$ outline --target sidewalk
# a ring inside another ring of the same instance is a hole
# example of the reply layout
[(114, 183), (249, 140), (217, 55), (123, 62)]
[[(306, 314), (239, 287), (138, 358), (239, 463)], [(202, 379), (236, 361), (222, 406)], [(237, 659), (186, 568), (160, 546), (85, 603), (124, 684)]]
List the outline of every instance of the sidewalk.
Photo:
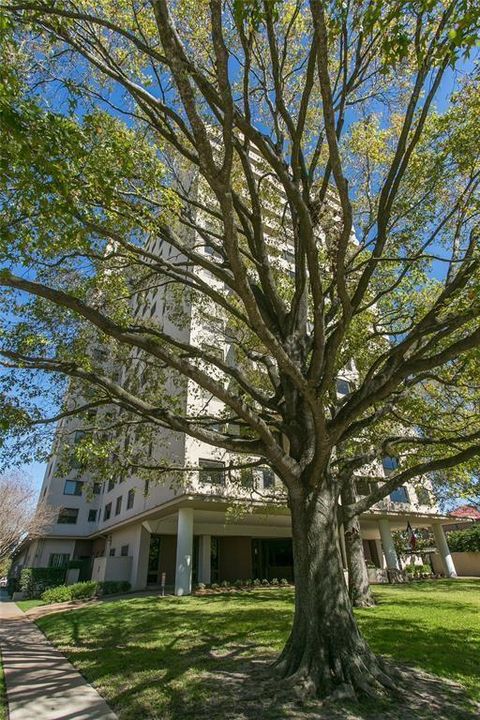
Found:
[(1, 598), (0, 607), (0, 645), (9, 709), (9, 720), (119, 720), (97, 692), (50, 643), (36, 626), (26, 618), (14, 603)]

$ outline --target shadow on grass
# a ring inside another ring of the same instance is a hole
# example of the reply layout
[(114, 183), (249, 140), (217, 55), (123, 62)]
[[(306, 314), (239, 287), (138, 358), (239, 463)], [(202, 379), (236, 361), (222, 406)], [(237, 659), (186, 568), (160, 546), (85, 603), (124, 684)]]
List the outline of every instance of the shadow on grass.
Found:
[[(315, 703), (299, 706), (290, 688), (274, 677), (269, 665), (287, 638), (293, 611), (293, 591), (283, 590), (230, 595), (225, 594), (183, 599), (146, 597), (107, 603), (67, 613), (46, 616), (38, 621), (40, 627), (107, 699), (122, 720), (220, 720), (343, 719), (376, 720), (382, 718), (470, 718), (478, 716), (467, 709), (465, 694), (462, 689), (420, 672), (405, 669), (400, 684), (404, 691), (401, 700), (338, 706)], [(431, 629), (422, 625), (416, 612), (415, 620), (381, 616), (384, 607), (359, 613), (360, 623), (375, 652), (392, 656), (397, 660), (421, 666), (424, 670), (455, 678), (474, 677), (478, 671), (478, 656), (462, 634), (446, 628)], [(392, 602), (400, 608), (410, 603), (400, 592)]]

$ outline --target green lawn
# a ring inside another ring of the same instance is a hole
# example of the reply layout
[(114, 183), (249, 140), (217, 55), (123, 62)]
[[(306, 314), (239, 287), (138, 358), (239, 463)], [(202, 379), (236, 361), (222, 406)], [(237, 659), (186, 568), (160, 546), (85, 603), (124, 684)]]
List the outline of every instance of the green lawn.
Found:
[[(175, 720), (204, 717), (202, 709), (219, 693), (229, 693), (232, 679), (245, 677), (246, 658), (270, 657), (283, 646), (291, 622), (293, 593), (291, 589), (271, 589), (246, 593), (184, 598), (143, 597), (107, 602), (94, 607), (44, 617), (38, 620), (39, 626), (109, 701), (122, 720)], [(375, 651), (464, 684), (472, 698), (480, 696), (479, 660), (480, 654), (480, 581), (439, 581), (416, 583), (411, 585), (378, 587), (375, 591), (380, 604), (374, 609), (359, 611), (358, 616), (362, 629)], [(221, 715), (209, 710), (205, 717), (224, 717), (223, 709)], [(264, 714), (259, 719), (281, 716)]]
[(24, 612), (25, 612), (31, 608), (46, 604), (41, 600), (17, 600), (16, 603), (19, 608)]

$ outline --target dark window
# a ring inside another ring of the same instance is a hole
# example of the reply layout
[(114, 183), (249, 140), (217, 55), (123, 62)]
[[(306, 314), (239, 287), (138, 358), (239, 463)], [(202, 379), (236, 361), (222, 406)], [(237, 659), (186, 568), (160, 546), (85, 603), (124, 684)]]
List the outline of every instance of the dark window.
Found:
[(96, 494), (100, 494), (102, 489), (102, 484), (99, 482), (94, 482), (93, 485), (93, 493)]
[(128, 492), (127, 499), (127, 509), (129, 509), (133, 508), (134, 503), (134, 499), (135, 493), (134, 489), (130, 489)]
[(422, 505), (430, 505), (431, 503), (430, 493), (429, 492), (426, 488), (422, 487), (417, 487), (416, 490), (417, 497), (418, 499), (418, 503)]
[(274, 473), (272, 469), (268, 467), (261, 467), (259, 468), (261, 475), (261, 482), (263, 489), (267, 489), (271, 488), (275, 486), (275, 477)]
[(116, 499), (115, 514), (116, 515), (120, 514), (122, 505), (122, 496), (120, 496)]
[(130, 545), (123, 545), (125, 546), (121, 546), (121, 553), (120, 551), (121, 556), (125, 557), (128, 556), (129, 546)]
[(70, 555), (68, 553), (64, 554), (58, 553), (51, 553), (49, 557), (49, 561), (48, 566), (55, 568), (62, 568), (67, 566), (70, 559)]
[(113, 489), (115, 485), (115, 481), (114, 479), (110, 479), (108, 483), (108, 490), (106, 491), (110, 492)]
[(400, 486), (400, 487), (396, 489), (390, 493), (390, 498), (392, 502), (405, 503), (409, 503), (409, 498), (407, 490), (404, 486)]
[(383, 468), (386, 475), (388, 475), (397, 469), (399, 465), (397, 458), (392, 456), (385, 456), (382, 461)]
[(364, 496), (369, 495), (370, 491), (370, 484), (367, 480), (363, 479), (357, 479), (356, 482), (356, 486), (357, 494), (361, 496)]
[(148, 496), (149, 492), (149, 479), (145, 480), (144, 489), (144, 495), (147, 496)]
[(103, 520), (105, 521), (109, 519), (111, 515), (112, 502), (111, 504), (111, 502), (106, 505), (105, 505), (104, 509)]
[(114, 557), (116, 553), (116, 549), (115, 548), (111, 548), (109, 552), (109, 555), (112, 557)]
[(83, 482), (78, 481), (66, 480), (64, 487), (64, 495), (73, 495), (80, 496), (82, 493)]
[(80, 442), (85, 436), (86, 435), (85, 431), (81, 430), (79, 430), (75, 432), (74, 437), (74, 443), (76, 444)]
[(350, 384), (347, 380), (343, 379), (338, 379), (336, 383), (336, 389), (338, 394), (341, 395), (346, 395), (350, 393), (351, 392), (351, 388)]
[(96, 520), (97, 514), (97, 510), (95, 509), (90, 509), (88, 515), (88, 522), (95, 522)]
[(63, 508), (59, 513), (57, 522), (60, 524), (76, 524), (77, 522), (79, 512), (78, 508)]
[(219, 461), (203, 459), (199, 459), (199, 478), (200, 482), (221, 485), (225, 484), (225, 476), (224, 463)]

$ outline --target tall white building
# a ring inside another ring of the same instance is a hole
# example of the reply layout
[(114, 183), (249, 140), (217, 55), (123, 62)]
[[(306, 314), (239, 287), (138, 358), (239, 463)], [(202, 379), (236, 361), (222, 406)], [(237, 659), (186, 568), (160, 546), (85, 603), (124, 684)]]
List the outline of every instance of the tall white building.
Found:
[[(157, 431), (151, 454), (154, 459), (181, 467), (195, 468), (183, 483), (173, 482), (168, 473), (160, 475), (158, 482), (146, 482), (132, 474), (115, 476), (108, 482), (88, 484), (89, 476), (78, 476), (78, 468), (66, 474), (61, 468), (61, 444), (81, 441), (82, 432), (76, 419), (64, 419), (59, 425), (53, 451), (46, 470), (40, 498), (58, 509), (57, 520), (43, 537), (25, 546), (16, 560), (17, 565), (42, 567), (67, 565), (72, 560), (84, 560), (82, 576), (102, 580), (127, 580), (135, 590), (164, 583), (178, 594), (188, 594), (194, 582), (208, 583), (250, 578), (293, 578), (293, 568), (290, 518), (279, 482), (267, 466), (252, 470), (251, 487), (242, 487), (227, 473), (229, 454), (181, 433), (164, 430)], [(400, 568), (390, 531), (405, 528), (409, 521), (412, 526), (433, 528), (446, 575), (454, 575), (455, 571), (441, 523), (448, 521), (432, 503), (427, 486), (420, 491), (409, 485), (397, 489), (386, 499), (361, 516), (360, 521), (366, 559), (380, 570)], [(234, 358), (221, 318), (205, 305), (189, 302), (187, 298), (173, 299), (168, 288), (157, 288), (133, 302), (136, 316), (157, 324), (180, 340)], [(171, 391), (189, 410), (221, 418), (222, 403), (210, 397), (190, 379), (180, 386), (172, 386)], [(293, 249), (286, 240), (275, 261), (287, 278), (292, 273)], [(348, 393), (356, 371), (351, 367), (338, 379), (337, 390), (339, 396)], [(174, 258), (178, 251), (158, 240), (150, 249), (165, 258)], [(190, 239), (207, 257), (215, 251), (193, 230)], [(221, 283), (204, 269), (198, 267), (194, 270), (209, 283), (220, 287)], [(365, 479), (357, 483), (358, 494), (367, 494), (371, 480)], [(272, 236), (280, 208), (271, 204)], [(395, 461), (386, 457), (383, 472), (387, 475), (394, 469)], [(92, 348), (99, 362), (107, 362), (100, 348)], [(232, 503), (245, 509), (243, 513), (231, 513)], [(346, 568), (344, 542), (340, 536), (341, 549)]]

